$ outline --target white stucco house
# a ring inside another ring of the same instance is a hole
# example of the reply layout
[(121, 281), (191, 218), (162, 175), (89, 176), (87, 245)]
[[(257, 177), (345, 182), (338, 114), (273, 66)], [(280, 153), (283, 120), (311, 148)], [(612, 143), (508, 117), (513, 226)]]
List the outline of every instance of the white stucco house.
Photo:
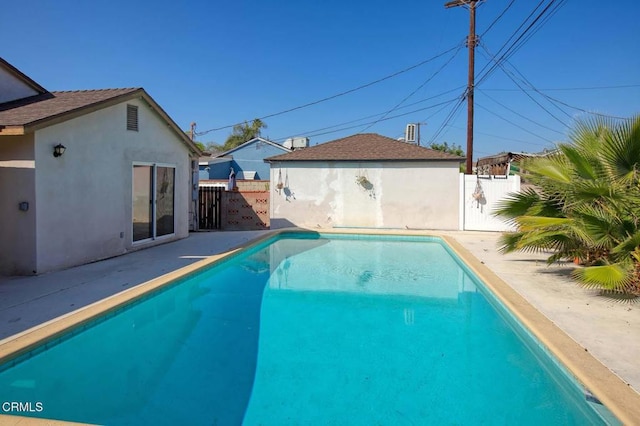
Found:
[(465, 158), (414, 145), (376, 134), (357, 134), (348, 137), (265, 159), (271, 166), (270, 176), (271, 184), (271, 228), (294, 226), (318, 228), (339, 227), (396, 228), (453, 230), (459, 228), (460, 194), (459, 165)]
[(49, 92), (0, 57), (0, 219), (0, 275), (37, 274), (110, 257), (171, 240), (188, 237), (190, 222), (195, 221), (197, 197), (197, 158), (202, 153), (157, 103), (141, 88)]

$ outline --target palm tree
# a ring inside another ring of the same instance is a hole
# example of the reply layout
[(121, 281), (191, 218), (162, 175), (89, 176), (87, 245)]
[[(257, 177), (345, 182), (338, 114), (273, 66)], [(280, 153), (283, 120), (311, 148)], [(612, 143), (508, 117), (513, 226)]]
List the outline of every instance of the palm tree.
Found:
[(224, 143), (224, 149), (229, 150), (261, 135), (262, 128), (267, 128), (266, 123), (259, 119), (254, 119), (251, 123), (243, 122), (245, 123), (235, 125), (231, 134)]
[(536, 188), (513, 194), (500, 204), (495, 213), (508, 219), (516, 225), (518, 231), (502, 235), (502, 252), (551, 250), (553, 254), (548, 259), (549, 263), (566, 259), (578, 259), (585, 267), (574, 270), (574, 277), (583, 285), (618, 291), (640, 294), (640, 115), (621, 122), (600, 118), (578, 122), (570, 137), (570, 142), (558, 144), (556, 151), (546, 157), (532, 159), (526, 164)]

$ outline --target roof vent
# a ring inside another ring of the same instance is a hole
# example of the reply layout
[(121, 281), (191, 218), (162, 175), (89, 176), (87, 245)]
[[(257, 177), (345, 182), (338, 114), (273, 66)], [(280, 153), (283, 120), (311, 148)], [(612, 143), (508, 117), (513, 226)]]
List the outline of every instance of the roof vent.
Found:
[(131, 105), (127, 104), (127, 130), (136, 131), (140, 130), (139, 129), (138, 124), (138, 107), (134, 105)]
[(409, 124), (406, 126), (405, 135), (405, 142), (410, 143), (416, 144), (416, 124)]

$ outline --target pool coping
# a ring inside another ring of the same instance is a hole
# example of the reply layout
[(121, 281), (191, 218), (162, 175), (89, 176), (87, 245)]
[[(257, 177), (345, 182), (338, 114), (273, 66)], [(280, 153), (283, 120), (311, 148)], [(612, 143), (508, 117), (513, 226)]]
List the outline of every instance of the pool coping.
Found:
[[(640, 424), (640, 395), (534, 307), (521, 295), (474, 256), (452, 236), (440, 231), (388, 229), (346, 228), (313, 229), (309, 228), (285, 228), (272, 231), (222, 253), (214, 255), (151, 280), (4, 339), (0, 340), (0, 365), (29, 352), (46, 340), (54, 340), (73, 328), (86, 324), (107, 313), (113, 312), (139, 300), (152, 292), (200, 270), (220, 262), (246, 248), (256, 245), (282, 234), (299, 233), (345, 234), (415, 236), (428, 236), (441, 238), (485, 284), (495, 296), (559, 361), (571, 373), (625, 425)], [(4, 424), (24, 425), (35, 424), (79, 424), (64, 421), (0, 414), (0, 421)]]

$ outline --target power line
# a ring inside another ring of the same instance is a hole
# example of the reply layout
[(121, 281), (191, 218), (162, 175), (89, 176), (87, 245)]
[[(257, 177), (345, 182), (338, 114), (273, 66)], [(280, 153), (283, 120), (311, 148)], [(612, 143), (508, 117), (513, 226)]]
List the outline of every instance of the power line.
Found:
[[(529, 40), (529, 37), (518, 46), (518, 43), (549, 10), (550, 8), (557, 0), (551, 0), (537, 16), (533, 20), (521, 34), (517, 38), (505, 51), (495, 63), (491, 67), (488, 71), (478, 79), (477, 85), (480, 85), (502, 62), (507, 60), (511, 56)], [(545, 0), (542, 0), (538, 5), (534, 11), (540, 7)], [(497, 54), (501, 54), (499, 50)], [(541, 25), (547, 22), (546, 20)]]
[(480, 36), (480, 38), (482, 38), (503, 16), (511, 7), (514, 4), (515, 0), (511, 0), (509, 4), (506, 7), (496, 18)]
[(492, 111), (487, 108), (482, 106), (476, 102), (477, 106), (495, 116), (512, 125), (534, 136), (544, 140), (548, 142), (552, 143), (554, 142), (537, 134), (528, 130), (525, 128), (511, 121)]
[(490, 99), (494, 102), (511, 112), (516, 115), (528, 121), (541, 127), (552, 131), (559, 134), (563, 134), (563, 133), (552, 128), (537, 122), (514, 110), (508, 107), (489, 95), (483, 90), (478, 90), (481, 92)]
[[(309, 137), (321, 136), (322, 135), (334, 133), (359, 127), (371, 123), (361, 123), (353, 126), (345, 127), (329, 131), (323, 132), (325, 130), (340, 126), (341, 125), (349, 124), (355, 122), (360, 121), (363, 119), (353, 120), (353, 121), (318, 129), (312, 131), (299, 133), (299, 134), (303, 134)], [(409, 115), (418, 112), (434, 108), (438, 106), (445, 105), (449, 104), (459, 99), (457, 97), (446, 101), (425, 107), (404, 113), (388, 117), (381, 120), (376, 120), (375, 122), (381, 121), (385, 121)], [(276, 141), (284, 140), (292, 136), (288, 136), (283, 138), (276, 138), (272, 140)], [(377, 116), (378, 114), (374, 115)]]
[(627, 119), (629, 117), (624, 117), (616, 116), (590, 111), (579, 107), (573, 106), (567, 103), (552, 97), (541, 92), (538, 92), (551, 101), (561, 104), (565, 106), (573, 109), (579, 111), (589, 114), (607, 118), (611, 118), (623, 120)]
[[(310, 131), (303, 132), (299, 132), (294, 135), (286, 136), (288, 137), (273, 139), (276, 140), (284, 140), (290, 137), (297, 135), (306, 135), (311, 136), (311, 133), (322, 131), (354, 123), (379, 116), (382, 113), (373, 114), (355, 119), (337, 124), (332, 125)], [(444, 91), (437, 94), (403, 106), (397, 109), (405, 109), (418, 104), (425, 102), (425, 101), (434, 99), (446, 94), (456, 91), (458, 91), (465, 86), (460, 86), (455, 88)], [(428, 109), (432, 108), (433, 106), (428, 107), (412, 111), (411, 113)], [(361, 124), (353, 127), (361, 126), (365, 124)], [(436, 104), (435, 106), (442, 105), (440, 104)], [(450, 100), (445, 102), (451, 102)], [(457, 98), (452, 99), (456, 100)]]
[[(476, 132), (479, 134), (496, 138), (513, 142), (518, 142), (526, 144), (545, 147), (548, 144), (540, 144), (532, 142), (514, 138), (508, 138), (503, 136), (499, 136), (497, 135), (484, 132)], [(464, 130), (466, 130), (462, 127), (451, 125), (448, 126), (455, 129)]]
[(465, 100), (465, 96), (463, 94), (458, 100), (458, 101), (451, 110), (443, 122), (438, 128), (430, 140), (429, 144), (434, 143), (435, 141), (440, 135), (444, 129), (448, 126), (449, 122), (453, 120)]
[[(523, 26), (524, 26), (537, 10), (544, 2), (544, 0), (541, 0), (538, 4), (530, 13), (520, 25), (503, 44), (497, 52), (496, 56), (500, 54), (507, 46), (511, 40), (515, 37)], [(480, 75), (484, 73), (487, 68), (492, 64), (488, 62), (480, 71), (478, 74)]]
[[(571, 118), (573, 118), (568, 114), (561, 108), (556, 104), (560, 104), (578, 111), (593, 115), (610, 118), (619, 119), (625, 119), (625, 117), (616, 116), (593, 112), (584, 109), (579, 107), (573, 106), (567, 103), (552, 97), (542, 92), (535, 87), (514, 65), (507, 61), (507, 64), (509, 64), (517, 74), (521, 77), (522, 81), (530, 87), (536, 92), (552, 103), (554, 106)], [(506, 73), (506, 68), (502, 70)]]
[[(399, 71), (365, 84), (324, 98), (288, 109), (260, 117), (258, 119), (262, 120), (291, 112), (324, 102), (349, 94), (385, 81), (412, 70), (432, 61), (446, 54), (459, 48), (459, 44), (451, 48), (432, 57)], [(211, 129), (196, 134), (199, 136), (204, 135), (208, 133), (225, 129), (232, 128), (237, 125), (242, 125), (244, 121)]]
[[(467, 170), (471, 171), (471, 162), (473, 138), (473, 95), (474, 87), (481, 84), (497, 67), (502, 65), (501, 62), (505, 60), (530, 39), (529, 35), (525, 40), (524, 38), (545, 15), (551, 10), (551, 15), (557, 11), (558, 7), (554, 9), (549, 9), (555, 4), (557, 0), (552, 0), (531, 20), (534, 15), (544, 4), (545, 0), (541, 0), (498, 51), (501, 56), (497, 60), (493, 57), (493, 64), (490, 60), (480, 72), (481, 76), (474, 85), (474, 62), (473, 49), (477, 42), (477, 38), (475, 34), (475, 8), (477, 2), (473, 0), (454, 0), (445, 4), (446, 8), (457, 6), (465, 5), (469, 6), (471, 13), (470, 35), (468, 41), (470, 55), (469, 66), (469, 82), (466, 95), (469, 105), (468, 109), (467, 144)], [(438, 137), (449, 123), (455, 116), (462, 102), (459, 102), (450, 112), (443, 123), (433, 136), (433, 140)], [(534, 31), (536, 31), (549, 20), (546, 17)], [(492, 24), (489, 28), (506, 12), (506, 9)], [(545, 108), (531, 97), (543, 110)], [(528, 25), (521, 33), (520, 30), (528, 23)], [(520, 87), (520, 85), (513, 79), (514, 83)]]
[(357, 133), (363, 133), (367, 130), (386, 117), (391, 113), (396, 110), (407, 100), (417, 92), (421, 89), (441, 72), (457, 55), (464, 45), (460, 44), (460, 46), (449, 59), (418, 87), (410, 93), (397, 104), (389, 110), (382, 115), (379, 120), (375, 121), (364, 128)]
[(529, 33), (519, 46), (517, 46), (509, 56), (512, 56), (542, 28), (557, 12), (565, 5), (567, 0), (561, 0), (554, 5), (553, 0), (549, 7), (553, 5), (553, 9), (550, 9), (546, 15), (542, 19), (538, 26)]
[[(510, 73), (506, 71), (502, 63), (497, 62), (496, 58), (485, 48), (487, 46), (481, 45), (487, 54), (490, 55), (490, 60), (495, 61), (498, 65), (512, 81), (518, 87), (522, 90), (524, 94), (528, 97), (542, 109), (553, 118), (565, 127), (569, 126), (561, 120), (530, 95), (515, 79)], [(567, 112), (561, 111), (565, 114)]]
[[(534, 90), (535, 89), (524, 89), (526, 91), (570, 91), (593, 90), (601, 90), (614, 89), (631, 88), (640, 87), (640, 84), (631, 84), (627, 85), (600, 86), (579, 87), (561, 88), (546, 88)], [(523, 89), (502, 89), (498, 88), (490, 89), (485, 88), (482, 92), (493, 91), (507, 91), (505, 92), (514, 91), (522, 91)]]

